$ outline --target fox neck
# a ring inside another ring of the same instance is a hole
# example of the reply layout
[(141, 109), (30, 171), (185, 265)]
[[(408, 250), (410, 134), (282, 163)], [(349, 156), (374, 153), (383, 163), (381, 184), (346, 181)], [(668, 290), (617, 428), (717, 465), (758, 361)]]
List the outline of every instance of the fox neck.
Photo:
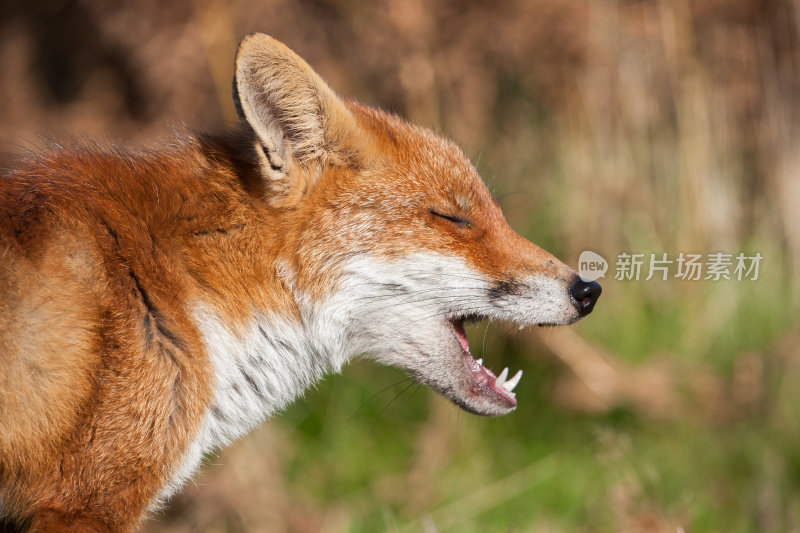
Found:
[(336, 372), (354, 355), (348, 347), (347, 309), (339, 309), (334, 313), (325, 311), (330, 304), (311, 305), (301, 301), (298, 306), (299, 314), (292, 316), (278, 314), (271, 310), (254, 309), (249, 319), (238, 327), (231, 327), (215, 308), (205, 303), (196, 305), (193, 311), (195, 321), (205, 342), (214, 377), (213, 398), (207, 413), (202, 446), (204, 452), (223, 445), (243, 435), (276, 411), (284, 408), (327, 373)]

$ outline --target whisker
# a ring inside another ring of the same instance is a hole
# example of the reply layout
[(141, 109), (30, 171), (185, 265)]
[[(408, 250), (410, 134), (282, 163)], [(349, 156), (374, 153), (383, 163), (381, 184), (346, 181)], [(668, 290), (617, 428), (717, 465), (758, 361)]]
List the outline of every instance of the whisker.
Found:
[(461, 295), (455, 295), (451, 296), (433, 296), (409, 301), (393, 302), (375, 301), (368, 308), (370, 311), (377, 312), (390, 308), (403, 310), (416, 307), (423, 308), (426, 306), (434, 307), (440, 310), (444, 310), (449, 304), (456, 303), (460, 303), (469, 304), (475, 302), (480, 302), (485, 303), (483, 300), (472, 297), (466, 298)]
[(359, 411), (360, 411), (370, 402), (380, 395), (387, 391), (405, 383), (412, 381), (412, 377), (407, 377), (402, 380), (385, 387), (378, 391), (373, 394), (363, 402), (361, 404), (352, 414), (348, 420), (349, 421), (354, 420)]
[(378, 414), (373, 424), (373, 430), (378, 421), (386, 410), (390, 407), (392, 403), (410, 388), (417, 383), (413, 380), (390, 400), (381, 410)]
[[(481, 315), (488, 314), (487, 311), (491, 311), (497, 309), (493, 307), (486, 305), (475, 305), (477, 306), (465, 307), (461, 307), (458, 311), (458, 313), (467, 315), (472, 314), (476, 314)], [(409, 323), (413, 324), (431, 319), (439, 316), (439, 313), (435, 313), (433, 314), (425, 315), (411, 320)]]

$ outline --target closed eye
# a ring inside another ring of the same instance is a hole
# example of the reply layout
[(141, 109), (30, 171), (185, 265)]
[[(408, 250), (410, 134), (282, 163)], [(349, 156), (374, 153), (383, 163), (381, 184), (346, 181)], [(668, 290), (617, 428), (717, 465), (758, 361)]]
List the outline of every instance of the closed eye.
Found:
[(429, 209), (428, 212), (432, 215), (441, 218), (459, 226), (470, 228), (471, 224), (467, 219), (460, 217), (450, 215), (437, 211), (434, 209)]

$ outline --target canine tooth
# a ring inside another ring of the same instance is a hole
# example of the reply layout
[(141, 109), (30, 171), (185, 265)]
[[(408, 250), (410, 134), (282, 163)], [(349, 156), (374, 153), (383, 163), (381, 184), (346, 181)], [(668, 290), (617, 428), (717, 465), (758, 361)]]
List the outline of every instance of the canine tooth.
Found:
[(521, 378), (522, 374), (522, 370), (519, 370), (514, 376), (503, 384), (503, 388), (509, 392), (513, 391), (519, 382)]
[(476, 361), (476, 362), (479, 366), (482, 365), (483, 361), (483, 359), (481, 358)]
[(496, 379), (495, 383), (495, 387), (498, 388), (502, 387), (504, 384), (508, 374), (508, 368), (506, 367)]
[(523, 325), (522, 323), (519, 327), (519, 330), (522, 331), (525, 327), (524, 323)]

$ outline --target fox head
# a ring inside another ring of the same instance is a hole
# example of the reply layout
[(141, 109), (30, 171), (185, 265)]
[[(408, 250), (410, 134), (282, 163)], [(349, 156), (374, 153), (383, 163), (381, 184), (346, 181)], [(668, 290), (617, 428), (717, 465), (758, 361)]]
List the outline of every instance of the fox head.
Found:
[(308, 337), (320, 345), (313, 347), (336, 368), (351, 356), (364, 355), (400, 368), (470, 412), (485, 415), (503, 415), (517, 406), (513, 389), (520, 376), (509, 379), (506, 371), (496, 375), (471, 356), (463, 324), (476, 320), (501, 320), (527, 325), (560, 325), (572, 323), (591, 312), (602, 289), (597, 283), (581, 281), (575, 271), (509, 228), (499, 206), (459, 147), (426, 129), (409, 124), (395, 116), (338, 97), (304, 61), (284, 45), (263, 34), (251, 34), (242, 41), (236, 56), (234, 91), (238, 111), (249, 131), (249, 150), (263, 182), (263, 201), (291, 223), (282, 224), (276, 273), (289, 292)]

